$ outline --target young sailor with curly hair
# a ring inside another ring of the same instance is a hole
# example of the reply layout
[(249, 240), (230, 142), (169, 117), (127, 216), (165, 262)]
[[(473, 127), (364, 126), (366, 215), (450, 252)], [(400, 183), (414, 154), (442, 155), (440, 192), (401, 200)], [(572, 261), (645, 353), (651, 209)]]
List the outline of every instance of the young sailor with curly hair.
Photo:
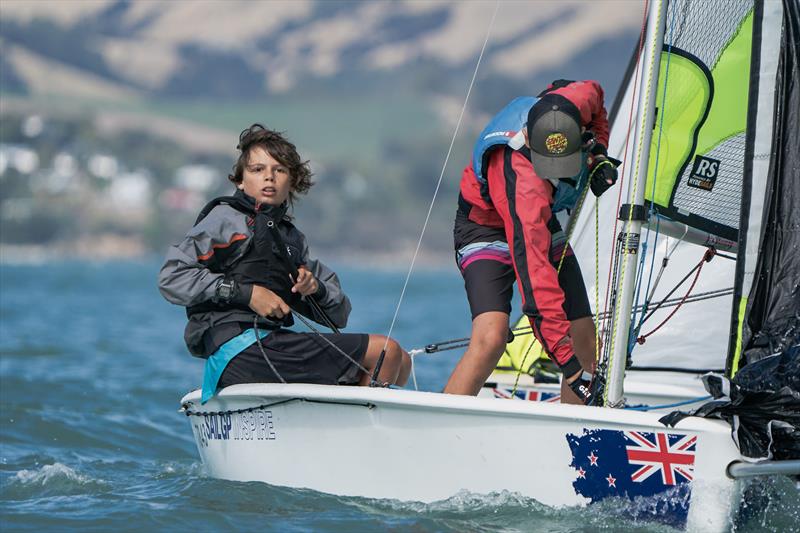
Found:
[(206, 401), (219, 389), (233, 384), (259, 382), (297, 382), (323, 384), (368, 385), (384, 345), (388, 348), (377, 380), (383, 384), (405, 385), (410, 369), (410, 358), (397, 342), (380, 335), (295, 332), (285, 328), (293, 326), (293, 315), (299, 315), (334, 328), (344, 328), (352, 307), (335, 273), (310, 254), (305, 236), (295, 226), (286, 212), (300, 194), (306, 194), (313, 184), (308, 162), (302, 161), (294, 145), (280, 133), (255, 124), (241, 133), (237, 149), (241, 152), (229, 178), (236, 188), (234, 195), (215, 199), (202, 210), (197, 221), (180, 243), (171, 247), (159, 275), (159, 290), (169, 302), (186, 307), (188, 319), (184, 338), (191, 354), (206, 359), (202, 401)]

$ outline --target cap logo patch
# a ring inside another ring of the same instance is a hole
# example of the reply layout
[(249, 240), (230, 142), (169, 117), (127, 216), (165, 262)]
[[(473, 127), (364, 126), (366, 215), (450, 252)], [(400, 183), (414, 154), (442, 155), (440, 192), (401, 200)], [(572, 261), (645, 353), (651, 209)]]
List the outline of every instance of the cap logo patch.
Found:
[(568, 145), (568, 141), (566, 137), (563, 133), (557, 132), (548, 135), (545, 140), (545, 146), (548, 153), (553, 154), (561, 154), (566, 150)]

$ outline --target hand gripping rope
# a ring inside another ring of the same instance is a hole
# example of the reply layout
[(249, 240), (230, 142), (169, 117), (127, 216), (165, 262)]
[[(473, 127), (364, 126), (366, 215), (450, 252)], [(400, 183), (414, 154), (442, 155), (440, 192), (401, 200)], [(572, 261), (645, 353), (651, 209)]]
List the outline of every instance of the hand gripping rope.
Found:
[[(298, 270), (288, 254), (286, 245), (273, 221), (269, 219), (267, 226), (277, 246), (282, 260), (290, 271), (293, 280), (297, 280), (299, 276)], [(339, 333), (338, 329), (333, 323), (329, 316), (313, 296), (309, 295), (304, 297), (315, 315), (324, 322), (326, 326), (334, 332)], [(292, 310), (292, 314), (299, 319), (321, 338), (357, 366), (368, 375), (368, 371), (323, 335), (320, 331), (315, 328), (300, 314)], [(256, 334), (256, 342), (260, 350), (263, 357), (272, 371), (281, 383), (287, 383), (277, 370), (269, 358), (259, 336)], [(254, 328), (257, 332), (258, 315), (254, 315)]]

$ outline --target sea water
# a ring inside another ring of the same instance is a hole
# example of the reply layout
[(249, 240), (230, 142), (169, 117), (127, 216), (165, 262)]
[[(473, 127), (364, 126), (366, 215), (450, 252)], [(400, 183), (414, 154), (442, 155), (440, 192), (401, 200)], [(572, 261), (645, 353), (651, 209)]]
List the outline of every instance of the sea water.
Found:
[[(511, 492), (482, 495), (463, 493), (433, 504), (339, 497), (312, 491), (211, 479), (202, 468), (186, 417), (178, 412), (179, 397), (201, 384), (202, 362), (189, 356), (181, 338), (185, 319), (183, 310), (164, 301), (156, 289), (157, 260), (136, 262), (79, 262), (0, 266), (0, 530), (138, 531), (142, 530), (391, 531), (663, 531), (663, 526), (629, 522), (621, 502), (602, 503), (587, 509), (553, 509)], [(392, 334), (408, 349), (469, 334), (469, 313), (460, 278), (454, 268), (415, 271), (407, 290)], [(334, 265), (354, 306), (348, 330), (387, 333), (402, 290), (405, 272)], [(788, 531), (800, 523), (800, 491), (788, 478), (755, 481), (746, 495), (747, 519), (741, 531)], [(440, 391), (462, 351), (418, 357), (416, 368), (418, 387), (430, 391)], [(354, 450), (353, 468), (364, 468)], [(520, 457), (524, 459), (524, 443), (520, 443)], [(385, 475), (376, 467), (375, 476)]]

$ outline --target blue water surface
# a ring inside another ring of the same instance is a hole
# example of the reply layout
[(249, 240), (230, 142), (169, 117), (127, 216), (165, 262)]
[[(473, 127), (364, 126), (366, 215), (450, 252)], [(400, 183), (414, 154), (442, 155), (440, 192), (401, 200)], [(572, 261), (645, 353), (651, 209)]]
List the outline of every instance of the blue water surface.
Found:
[[(157, 259), (137, 262), (79, 262), (0, 266), (0, 526), (3, 530), (160, 531), (186, 530), (345, 531), (662, 531), (664, 527), (626, 521), (617, 504), (600, 505), (587, 509), (553, 509), (512, 493), (481, 495), (463, 493), (434, 504), (338, 497), (306, 490), (216, 480), (207, 476), (199, 460), (188, 422), (178, 410), (181, 395), (200, 386), (203, 362), (188, 355), (182, 339), (185, 311), (163, 301), (156, 288)], [(469, 313), (460, 278), (454, 269), (420, 270), (412, 277), (393, 334), (406, 349), (469, 334)], [(354, 305), (349, 331), (386, 333), (399, 298), (406, 272), (348, 268), (334, 264)], [(754, 485), (749, 519), (739, 530), (788, 530), (800, 519), (799, 490), (786, 477)], [(440, 391), (462, 351), (456, 350), (418, 359), (417, 376), (420, 390)]]

